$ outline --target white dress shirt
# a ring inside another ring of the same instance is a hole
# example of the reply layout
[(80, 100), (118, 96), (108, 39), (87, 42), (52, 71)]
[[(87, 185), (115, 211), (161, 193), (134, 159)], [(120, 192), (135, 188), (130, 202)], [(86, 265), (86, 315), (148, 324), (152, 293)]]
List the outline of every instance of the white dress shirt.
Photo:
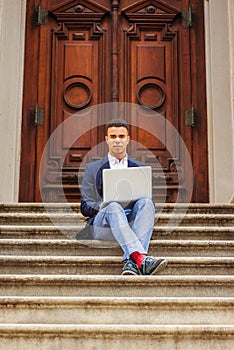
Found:
[[(111, 169), (122, 168), (127, 168), (128, 166), (128, 157), (127, 153), (126, 156), (120, 161), (115, 157), (108, 153), (108, 157), (110, 166)], [(131, 213), (131, 209), (126, 209), (128, 208), (124, 209), (126, 215), (129, 215), (127, 214)], [(102, 205), (101, 206), (102, 208)]]
[(116, 157), (112, 156), (109, 152), (108, 155), (108, 156), (110, 167), (111, 169), (118, 168), (127, 168), (128, 166), (128, 156), (126, 153), (126, 155), (123, 159), (119, 161)]

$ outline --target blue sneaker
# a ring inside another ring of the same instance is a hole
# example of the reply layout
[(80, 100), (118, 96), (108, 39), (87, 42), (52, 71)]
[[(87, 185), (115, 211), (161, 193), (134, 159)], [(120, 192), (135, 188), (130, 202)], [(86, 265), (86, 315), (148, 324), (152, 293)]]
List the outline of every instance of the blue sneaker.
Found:
[(134, 261), (130, 258), (125, 264), (123, 268), (122, 276), (123, 275), (139, 275), (141, 274), (139, 269)]
[(152, 257), (148, 256), (143, 260), (142, 265), (139, 269), (142, 275), (150, 275), (154, 274), (159, 271), (166, 267), (167, 263), (168, 262), (164, 259), (155, 259)]

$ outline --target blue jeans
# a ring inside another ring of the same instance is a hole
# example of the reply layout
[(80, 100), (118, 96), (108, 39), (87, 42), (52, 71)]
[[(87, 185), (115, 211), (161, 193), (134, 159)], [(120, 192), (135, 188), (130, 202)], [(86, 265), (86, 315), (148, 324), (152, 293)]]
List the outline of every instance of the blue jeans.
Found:
[(143, 254), (147, 254), (150, 241), (154, 225), (155, 215), (155, 209), (152, 201), (147, 198), (141, 198), (136, 201), (130, 212), (124, 210), (120, 204), (116, 202), (112, 202), (98, 212), (93, 223), (94, 231), (94, 239), (101, 240), (116, 240), (122, 248), (124, 253), (123, 260), (129, 259), (130, 255), (135, 251)]

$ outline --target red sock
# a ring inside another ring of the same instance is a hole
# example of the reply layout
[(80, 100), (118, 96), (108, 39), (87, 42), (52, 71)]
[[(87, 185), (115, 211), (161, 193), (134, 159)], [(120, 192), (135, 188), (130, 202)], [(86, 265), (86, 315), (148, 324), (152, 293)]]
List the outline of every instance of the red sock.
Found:
[(136, 251), (132, 253), (131, 256), (132, 258), (136, 263), (138, 267), (141, 267), (142, 263), (142, 262), (145, 258), (147, 256), (146, 254), (142, 254)]

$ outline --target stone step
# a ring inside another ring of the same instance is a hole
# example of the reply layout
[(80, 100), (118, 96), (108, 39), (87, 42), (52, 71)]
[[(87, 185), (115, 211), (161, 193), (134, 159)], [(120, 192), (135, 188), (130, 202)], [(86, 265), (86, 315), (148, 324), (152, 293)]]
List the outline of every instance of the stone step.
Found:
[(10, 323), (25, 324), (29, 323), (38, 324), (110, 324), (129, 324), (148, 325), (198, 325), (202, 324), (211, 325), (219, 324), (226, 325), (234, 325), (234, 298), (149, 298), (137, 297), (133, 298), (127, 297), (58, 297), (0, 297), (0, 323)]
[[(185, 240), (233, 240), (234, 234), (234, 227), (225, 227), (217, 226), (215, 227), (194, 226), (189, 227), (187, 226), (169, 227), (163, 226), (155, 226), (154, 231), (152, 237), (155, 241), (157, 239), (161, 240), (163, 239), (168, 240), (172, 239)], [(35, 225), (31, 226), (27, 225), (0, 225), (0, 235), (1, 239), (63, 239), (67, 237), (73, 239), (75, 239), (76, 234), (82, 229), (84, 228), (84, 225), (66, 226), (68, 225), (61, 226), (45, 225), (41, 226)]]
[[(39, 225), (39, 226), (51, 224), (60, 225), (81, 225), (85, 223), (85, 218), (81, 214), (77, 213), (70, 214), (68, 213), (33, 213), (35, 212), (27, 213), (2, 213), (0, 216), (0, 225), (26, 225), (30, 226), (35, 225)], [(156, 213), (156, 226), (177, 226), (181, 225), (188, 226), (194, 225), (201, 226), (225, 226), (234, 227), (234, 214), (217, 214), (203, 213), (189, 214), (191, 213), (184, 214), (180, 214), (162, 213), (157, 216)]]
[[(234, 210), (234, 203), (226, 204), (195, 203), (178, 203), (174, 204), (166, 203), (155, 203), (156, 212), (171, 212), (179, 214), (180, 213), (203, 213), (220, 214), (224, 213), (229, 214), (233, 214)], [(5, 204), (0, 204), (0, 213), (9, 213), (35, 212), (37, 213), (42, 212), (59, 213), (57, 212), (65, 213), (63, 212), (69, 213), (73, 212), (78, 213), (80, 212), (80, 203), (17, 203), (15, 204), (7, 203)]]
[(0, 283), (0, 350), (37, 349), (45, 350), (70, 349), (131, 349), (137, 346), (143, 349), (184, 349), (215, 350), (234, 348), (234, 212), (234, 205), (188, 204), (156, 204), (156, 218), (153, 236), (150, 245), (149, 254), (159, 257), (164, 256), (168, 261), (168, 266), (155, 276), (121, 276), (123, 265), (121, 261), (122, 251), (116, 242), (90, 241), (75, 241), (75, 236), (84, 226), (85, 222), (80, 213), (80, 204), (64, 204), (20, 203), (20, 204), (0, 204), (0, 264), (1, 268)]
[(83, 349), (122, 350), (132, 349), (137, 346), (140, 350), (159, 349), (165, 350), (172, 349), (207, 350), (234, 349), (234, 326), (210, 325), (137, 325), (134, 324), (126, 325), (121, 324), (117, 325), (76, 325), (72, 324), (68, 325), (59, 325), (55, 324), (47, 325), (39, 324), (35, 325), (29, 324), (0, 324), (1, 350), (25, 349), (36, 350), (40, 349), (47, 350), (67, 349), (72, 350)]
[[(111, 257), (95, 257), (53, 256), (20, 256), (4, 255), (0, 257), (1, 274), (45, 274), (94, 275), (121, 275), (123, 264), (120, 257), (113, 256)], [(158, 273), (162, 275), (234, 275), (234, 257), (205, 258), (201, 257), (194, 258), (188, 257), (165, 257), (168, 262), (168, 266)]]
[[(86, 241), (78, 241), (66, 239), (62, 240), (58, 239), (49, 240), (37, 239), (32, 240), (28, 239), (1, 239), (0, 255), (47, 255), (70, 256), (87, 256), (91, 255), (96, 256), (122, 256), (122, 251), (118, 244), (114, 241), (100, 241), (96, 240)], [(149, 250), (149, 255), (158, 256), (170, 256), (207, 257), (233, 257), (234, 251), (234, 241), (216, 240), (218, 241), (200, 240), (151, 240)]]
[(0, 275), (0, 296), (82, 296), (131, 297), (138, 297), (140, 296), (149, 297), (233, 297), (234, 293), (234, 276), (133, 276), (89, 275)]
[[(79, 213), (80, 211), (80, 204), (78, 203), (38, 203), (32, 202), (34, 203), (1, 203), (0, 206), (0, 213), (16, 213), (14, 214), (21, 213), (33, 212), (38, 213), (48, 213), (46, 212), (53, 213)], [(227, 210), (229, 210), (228, 207)]]

